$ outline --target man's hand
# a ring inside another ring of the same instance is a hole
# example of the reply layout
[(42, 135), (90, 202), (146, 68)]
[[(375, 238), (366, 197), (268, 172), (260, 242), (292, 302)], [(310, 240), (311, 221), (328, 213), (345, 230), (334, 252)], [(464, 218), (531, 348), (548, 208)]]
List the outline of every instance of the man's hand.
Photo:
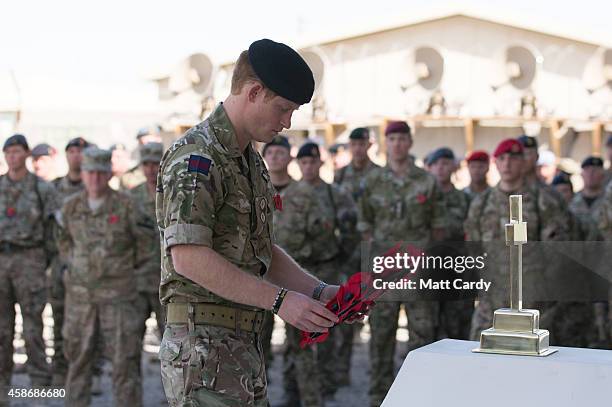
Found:
[(319, 302), (312, 299), (304, 295), (294, 291), (289, 291), (286, 296), (279, 310), (278, 314), (284, 321), (297, 328), (303, 331), (310, 332), (325, 332), (336, 323), (338, 322), (338, 317)]
[(320, 297), (320, 301), (324, 304), (326, 304), (335, 297), (340, 287), (341, 286), (335, 285), (327, 285), (323, 290)]

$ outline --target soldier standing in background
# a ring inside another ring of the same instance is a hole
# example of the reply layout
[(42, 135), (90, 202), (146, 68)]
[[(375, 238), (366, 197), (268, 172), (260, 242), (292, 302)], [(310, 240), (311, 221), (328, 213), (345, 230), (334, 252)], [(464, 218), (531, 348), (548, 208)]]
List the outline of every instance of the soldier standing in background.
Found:
[[(440, 240), (445, 236), (445, 205), (434, 177), (415, 165), (409, 154), (412, 143), (410, 127), (404, 122), (390, 122), (385, 131), (387, 154), (387, 165), (368, 174), (359, 206), (360, 212), (358, 228), (366, 241), (373, 239), (378, 242), (391, 242), (396, 241), (425, 243), (431, 239)], [(370, 349), (371, 370), (370, 375), (370, 405), (379, 407), (394, 379), (394, 360), (400, 303), (394, 302), (380, 302), (372, 311), (369, 320), (371, 330)], [(438, 311), (435, 302), (412, 301), (406, 304), (409, 328), (409, 350), (436, 341), (437, 317)]]
[(489, 155), (486, 151), (478, 150), (472, 152), (466, 159), (469, 175), (470, 173), (470, 182), (469, 186), (465, 187), (463, 191), (468, 194), (470, 200), (474, 199), (476, 196), (484, 192), (490, 188), (487, 181), (487, 176), (489, 169), (489, 164), (490, 160)]
[[(468, 194), (455, 188), (451, 181), (452, 175), (456, 169), (457, 165), (454, 153), (450, 148), (442, 147), (432, 152), (428, 157), (427, 164), (430, 173), (434, 175), (438, 183), (439, 189), (446, 205), (446, 234), (444, 241), (450, 242), (453, 247), (453, 252), (463, 251), (462, 243), (465, 239), (463, 224), (467, 216), (470, 200)], [(437, 339), (444, 337), (455, 339), (468, 340), (470, 331), (470, 323), (474, 308), (474, 298), (454, 298), (442, 299), (439, 303), (439, 313), (440, 329)], [(444, 252), (440, 255), (452, 255), (453, 253)]]
[(56, 164), (57, 150), (48, 144), (44, 143), (35, 146), (31, 151), (32, 165), (35, 175), (48, 182), (53, 181), (56, 177), (56, 170), (57, 172)]
[[(292, 160), (291, 153), (291, 146), (287, 137), (283, 135), (277, 135), (270, 142), (265, 144), (262, 150), (262, 155), (267, 165), (270, 176), (270, 179), (282, 202), (285, 198), (287, 194), (297, 183), (288, 173), (288, 166)], [(295, 377), (294, 366), (287, 361), (289, 347), (287, 346), (285, 350), (284, 359), (285, 372), (283, 376), (286, 399), (285, 405), (294, 405), (299, 402), (299, 394)], [(266, 311), (261, 337), (261, 341), (264, 354), (267, 373), (273, 360), (273, 353), (271, 347), (271, 341), (274, 325), (274, 314), (270, 311)], [(273, 216), (273, 222), (274, 230), (278, 230), (278, 216)]]
[(551, 185), (554, 190), (559, 194), (567, 205), (569, 205), (574, 195), (573, 186), (571, 182), (570, 175), (564, 172), (561, 172), (553, 178)]
[(569, 209), (578, 219), (582, 233), (581, 240), (593, 241), (602, 239), (594, 217), (594, 215), (602, 201), (605, 186), (603, 184), (605, 176), (603, 166), (603, 160), (598, 157), (590, 156), (583, 160), (581, 164), (583, 183), (583, 189), (574, 195), (569, 205)]
[[(349, 148), (351, 155), (351, 161), (348, 165), (337, 170), (334, 175), (334, 183), (348, 191), (358, 206), (365, 184), (365, 177), (373, 170), (380, 167), (371, 161), (368, 156), (368, 151), (372, 145), (368, 128), (359, 127), (353, 130), (349, 136)], [(361, 327), (361, 323), (354, 324), (342, 324), (338, 329), (337, 364), (336, 375), (338, 387), (350, 385), (350, 366), (354, 337)], [(361, 270), (361, 251), (358, 244), (349, 261), (345, 262), (340, 268), (341, 279), (343, 283), (353, 274)]]
[[(0, 387), (10, 385), (13, 366), (13, 343), (15, 328), (15, 304), (19, 303), (23, 322), (23, 334), (27, 356), (27, 370), (33, 387), (50, 385), (50, 371), (46, 361), (42, 314), (46, 301), (45, 271), (49, 265), (50, 260), (49, 249), (45, 244), (51, 240), (54, 213), (57, 209), (57, 197), (52, 186), (27, 170), (25, 163), (30, 151), (26, 138), (22, 135), (18, 134), (8, 138), (4, 144), (3, 151), (9, 170), (7, 174), (0, 176), (0, 369)], [(0, 400), (6, 395), (2, 393)]]
[(137, 213), (129, 197), (111, 189), (108, 184), (111, 177), (111, 151), (90, 147), (83, 151), (82, 175), (85, 191), (74, 195), (64, 203), (61, 212), (58, 242), (61, 256), (69, 261), (65, 277), (66, 290), (65, 319), (63, 328), (64, 350), (69, 366), (66, 384), (67, 404), (71, 406), (89, 406), (91, 399), (90, 391), (93, 365), (96, 358), (95, 350), (100, 335), (105, 354), (112, 362), (112, 376), (114, 405), (136, 407), (142, 404), (141, 376), (140, 371), (141, 335), (140, 320), (136, 306), (137, 290), (135, 274), (137, 242), (146, 238), (136, 220)]
[(610, 162), (609, 166), (606, 170), (603, 185), (604, 183), (604, 188), (609, 184), (612, 179), (612, 134), (610, 134), (607, 139), (606, 141), (605, 148), (607, 160)]
[[(609, 182), (606, 187), (602, 200), (594, 216), (599, 230), (608, 247), (609, 247), (612, 242), (612, 182)], [(607, 308), (607, 315), (604, 315), (606, 329), (605, 336), (603, 339), (604, 347), (610, 348), (612, 345), (612, 307), (609, 305), (612, 304), (612, 290), (611, 285), (612, 277), (609, 272), (607, 276), (609, 291), (607, 306), (603, 309)]]
[(539, 156), (537, 139), (526, 135), (522, 135), (517, 138), (517, 141), (521, 144), (524, 156), (524, 166), (522, 175), (527, 186), (536, 185), (541, 185), (542, 183), (538, 176), (537, 169), (537, 164)]
[[(500, 182), (493, 188), (480, 195), (472, 201), (464, 227), (468, 241), (497, 242), (497, 244), (485, 247), (488, 257), (486, 272), (493, 284), (489, 292), (483, 292), (479, 299), (479, 303), (474, 312), (470, 335), (472, 340), (479, 340), (481, 330), (491, 327), (494, 310), (507, 304), (507, 292), (504, 284), (508, 279), (508, 266), (506, 258), (505, 246), (499, 244), (504, 238), (504, 225), (508, 223), (509, 203), (509, 196), (519, 194), (523, 196), (523, 218), (527, 222), (529, 241), (547, 241), (552, 240), (563, 241), (568, 239), (570, 226), (569, 216), (564, 206), (560, 205), (558, 196), (553, 196), (547, 188), (538, 188), (533, 182), (529, 185), (524, 177), (525, 159), (522, 144), (513, 139), (506, 139), (499, 144), (494, 153), (495, 162), (500, 175)], [(542, 256), (541, 250), (531, 250), (525, 248), (524, 273), (538, 273), (541, 277), (540, 282), (546, 278), (544, 267), (541, 262)]]
[[(57, 386), (63, 386), (68, 367), (63, 348), (63, 339), (61, 333), (64, 320), (64, 310), (65, 290), (63, 278), (67, 264), (66, 259), (60, 259), (57, 247), (55, 247), (53, 258), (51, 262), (48, 284), (48, 295), (53, 313), (54, 355), (52, 359), (52, 385)], [(89, 142), (78, 136), (67, 143), (65, 150), (68, 167), (68, 173), (64, 177), (56, 178), (52, 183), (57, 193), (60, 207), (68, 198), (84, 189), (81, 177), (82, 150), (89, 146)], [(97, 376), (94, 382), (99, 382), (100, 369)], [(94, 387), (99, 387), (97, 383)]]
[(134, 207), (137, 211), (136, 222), (142, 229), (147, 231), (146, 238), (138, 243), (137, 262), (139, 266), (136, 271), (138, 292), (138, 304), (141, 320), (141, 336), (143, 340), (146, 330), (146, 321), (150, 316), (151, 312), (155, 313), (159, 335), (163, 335), (165, 320), (164, 312), (159, 299), (159, 287), (161, 272), (161, 256), (159, 240), (159, 233), (157, 229), (155, 217), (155, 199), (157, 175), (164, 147), (161, 143), (152, 142), (139, 146), (139, 152), (141, 169), (146, 181), (130, 190), (129, 194), (133, 200)]
[[(119, 176), (119, 184), (123, 186), (123, 188), (128, 190), (133, 188), (136, 186), (146, 182), (146, 178), (143, 172), (142, 165), (141, 166), (142, 161), (140, 157), (138, 159), (138, 164), (128, 170)], [(151, 127), (144, 127), (138, 130), (136, 137), (138, 145), (138, 149), (137, 152), (140, 153), (140, 148), (144, 145), (150, 143), (162, 143), (162, 139), (160, 135), (161, 130), (161, 126), (155, 126)]]
[[(316, 143), (307, 142), (299, 150), (297, 159), (302, 174), (302, 178), (288, 196), (282, 212), (278, 216), (279, 228), (276, 235), (279, 243), (296, 261), (320, 279), (336, 283), (340, 282), (339, 266), (349, 259), (358, 243), (359, 237), (356, 231), (357, 209), (349, 193), (333, 184), (328, 184), (321, 179), (319, 173), (322, 164), (319, 147)], [(315, 365), (314, 373), (320, 368), (320, 387), (312, 390), (322, 394), (323, 398), (331, 398), (337, 389), (336, 376), (336, 330), (332, 331), (326, 342), (316, 344), (316, 360), (304, 361), (313, 357), (313, 349), (299, 349), (300, 331), (288, 326), (287, 334), (288, 345), (292, 351), (300, 395), (305, 405), (317, 405), (309, 400), (316, 400), (316, 394), (307, 394), (311, 377), (306, 376), (307, 372), (300, 372), (309, 364)]]

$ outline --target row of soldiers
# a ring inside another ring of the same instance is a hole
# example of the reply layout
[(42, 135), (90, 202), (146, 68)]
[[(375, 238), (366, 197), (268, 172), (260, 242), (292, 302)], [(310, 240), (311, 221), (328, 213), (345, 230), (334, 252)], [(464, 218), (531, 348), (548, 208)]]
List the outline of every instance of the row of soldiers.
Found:
[[(163, 331), (163, 313), (158, 298), (160, 249), (154, 218), (154, 191), (162, 146), (139, 135), (141, 165), (127, 172), (127, 177), (147, 180), (126, 195), (110, 190), (109, 183), (125, 187), (130, 181), (113, 175), (111, 152), (93, 147), (80, 137), (70, 141), (66, 147), (69, 174), (49, 184), (27, 172), (24, 161), (31, 152), (24, 136), (9, 137), (3, 148), (10, 173), (0, 177), (2, 225), (0, 270), (3, 280), (0, 352), (1, 356), (0, 379), (7, 385), (10, 381), (15, 302), (21, 304), (29, 371), (33, 385), (64, 384), (65, 377), (70, 404), (88, 405), (92, 374), (98, 371), (101, 354), (112, 360), (115, 397), (118, 403), (140, 404), (139, 359), (145, 320), (153, 310)], [(537, 142), (528, 136), (502, 142), (493, 154), (502, 180), (495, 188), (487, 185), (490, 156), (484, 151), (473, 152), (467, 159), (472, 183), (463, 191), (456, 190), (450, 179), (456, 168), (456, 155), (448, 148), (437, 149), (425, 158), (425, 169), (418, 168), (410, 151), (413, 142), (410, 127), (404, 122), (392, 122), (386, 129), (387, 164), (383, 169), (369, 160), (370, 136), (366, 128), (355, 129), (350, 136), (351, 164), (336, 171), (333, 184), (326, 184), (319, 175), (322, 162), (318, 144), (304, 143), (296, 157), (303, 177), (298, 183), (288, 175), (291, 146), (282, 135), (262, 148), (272, 182), (281, 196), (283, 209), (275, 213), (274, 224), (277, 240), (297, 261), (324, 281), (341, 282), (360, 269), (360, 240), (389, 241), (459, 240), (492, 241), (501, 239), (501, 226), (507, 219), (508, 194), (523, 193), (530, 237), (539, 240), (600, 239), (612, 229), (610, 194), (602, 199), (605, 174), (602, 160), (592, 156), (583, 161), (584, 190), (574, 196), (567, 195), (568, 177), (561, 173), (549, 187), (536, 177)], [(396, 329), (400, 307), (404, 305), (408, 317), (409, 351), (443, 337), (476, 339), (481, 330), (490, 326), (492, 311), (506, 300), (481, 298), (475, 311), (473, 300), (443, 301), (381, 302), (370, 314), (371, 405), (379, 405), (393, 380)], [(343, 324), (327, 342), (314, 348), (299, 349), (299, 332), (288, 326), (284, 381), (289, 405), (321, 405), (340, 386), (349, 384), (351, 351), (355, 327)], [(50, 371), (45, 361), (41, 315), (47, 296), (53, 308), (55, 353)], [(609, 340), (605, 304), (597, 304), (598, 340)], [(264, 343), (269, 361), (272, 318), (268, 320)], [(494, 256), (503, 270), (505, 255)], [(552, 188), (567, 197), (565, 205)], [(606, 145), (612, 152), (612, 137)], [(584, 341), (574, 346), (593, 345)], [(52, 273), (45, 279), (46, 268)], [(599, 218), (592, 216), (596, 208)]]
[[(463, 190), (457, 190), (451, 180), (458, 164), (453, 150), (443, 147), (431, 152), (424, 160), (424, 169), (417, 167), (410, 152), (413, 142), (410, 126), (404, 122), (391, 122), (385, 130), (386, 166), (381, 168), (370, 160), (367, 154), (371, 144), (368, 128), (356, 128), (349, 136), (349, 147), (352, 157), (350, 164), (336, 171), (333, 184), (325, 183), (318, 174), (322, 164), (319, 146), (309, 142), (301, 146), (296, 157), (302, 176), (300, 181), (293, 180), (287, 170), (291, 157), (291, 147), (286, 137), (280, 135), (263, 147), (262, 154), (268, 166), (272, 182), (282, 198), (282, 211), (275, 213), (274, 224), (277, 243), (304, 267), (325, 281), (341, 283), (360, 269), (360, 241), (394, 242), (467, 241), (490, 243), (503, 241), (503, 225), (508, 222), (508, 197), (513, 194), (523, 194), (524, 217), (528, 223), (530, 241), (601, 240), (612, 229), (612, 186), (604, 199), (604, 188), (611, 170), (605, 172), (600, 157), (588, 157), (582, 162), (583, 190), (576, 194), (563, 193), (570, 183), (568, 174), (560, 173), (551, 185), (546, 185), (537, 173), (538, 147), (536, 139), (525, 135), (502, 141), (492, 154), (501, 179), (495, 187), (488, 186), (487, 177), (491, 159), (486, 151), (474, 151), (466, 159), (472, 182)], [(493, 310), (506, 305), (506, 291), (484, 294), (475, 303), (474, 298), (440, 301), (413, 300), (404, 302), (379, 302), (370, 313), (370, 404), (379, 407), (393, 381), (395, 372), (394, 360), (399, 311), (403, 305), (407, 314), (409, 335), (408, 351), (444, 338), (478, 340), (481, 331), (492, 326)], [(350, 358), (355, 327), (341, 324), (326, 342), (313, 348), (299, 349), (299, 331), (288, 325), (284, 381), (286, 405), (321, 406), (339, 387), (350, 383)], [(551, 317), (542, 321), (553, 331), (553, 344), (571, 346), (610, 347), (611, 330), (606, 303), (572, 304), (578, 309), (569, 320)], [(498, 283), (507, 280), (508, 270), (505, 252), (496, 244), (489, 249), (490, 269)], [(536, 258), (543, 255), (536, 250), (526, 253), (525, 272), (534, 275), (541, 264)], [(268, 320), (267, 333), (263, 335), (264, 349), (268, 349), (272, 325)], [(607, 141), (608, 154), (612, 157), (612, 136)]]
[[(23, 335), (28, 359), (26, 367), (32, 386), (65, 386), (68, 406), (88, 406), (91, 399), (92, 377), (99, 376), (104, 358), (112, 363), (112, 377), (115, 405), (142, 405), (140, 361), (146, 319), (155, 311), (159, 331), (163, 332), (164, 316), (159, 300), (160, 256), (159, 236), (155, 223), (155, 199), (156, 179), (164, 146), (158, 142), (150, 142), (139, 135), (140, 165), (127, 173), (130, 178), (141, 177), (145, 181), (128, 191), (119, 192), (110, 187), (113, 178), (112, 151), (98, 148), (80, 137), (70, 140), (65, 148), (69, 171), (66, 176), (47, 182), (26, 170), (26, 159), (32, 154), (24, 135), (14, 135), (5, 141), (3, 149), (9, 172), (0, 177), (0, 287), (0, 385), (10, 385), (13, 366), (13, 341), (15, 321), (15, 303), (19, 304), (23, 321)], [(46, 360), (43, 333), (42, 311), (48, 301), (52, 306), (54, 325), (54, 353), (50, 367)], [(124, 177), (116, 177), (120, 186)]]

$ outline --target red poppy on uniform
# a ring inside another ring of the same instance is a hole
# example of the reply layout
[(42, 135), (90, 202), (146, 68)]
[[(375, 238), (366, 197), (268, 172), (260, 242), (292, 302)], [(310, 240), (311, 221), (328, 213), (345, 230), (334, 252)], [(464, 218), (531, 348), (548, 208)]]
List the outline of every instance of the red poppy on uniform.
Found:
[(282, 199), (280, 195), (281, 194), (277, 194), (273, 196), (273, 199), (276, 211), (277, 210), (282, 211)]
[(109, 224), (114, 224), (118, 223), (119, 219), (119, 217), (118, 216), (113, 214), (109, 216)]
[(15, 208), (11, 207), (8, 207), (6, 210), (6, 216), (10, 218), (15, 216), (16, 215), (16, 211)]
[(417, 202), (420, 204), (424, 204), (427, 200), (427, 196), (423, 194), (418, 194), (416, 197)]

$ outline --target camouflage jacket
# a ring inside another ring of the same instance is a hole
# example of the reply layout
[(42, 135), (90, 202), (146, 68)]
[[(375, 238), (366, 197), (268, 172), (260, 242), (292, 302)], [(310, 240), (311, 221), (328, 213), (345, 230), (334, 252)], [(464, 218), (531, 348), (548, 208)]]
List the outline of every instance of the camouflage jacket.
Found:
[(331, 185), (322, 181), (314, 187), (304, 181), (300, 181), (291, 188), (287, 188), (284, 198), (282, 211), (275, 214), (277, 228), (276, 233), (278, 244), (282, 247), (297, 261), (306, 267), (334, 259), (340, 260), (338, 256), (343, 256), (345, 260), (352, 254), (359, 240), (359, 236), (356, 230), (357, 216), (357, 210), (354, 202), (347, 192), (335, 185)]
[(0, 176), (0, 242), (9, 243), (25, 247), (48, 246), (48, 242), (52, 242), (54, 215), (58, 207), (57, 195), (52, 185), (33, 174), (28, 172), (22, 180), (15, 182), (11, 180), (7, 174)]
[(446, 222), (447, 226), (446, 228), (447, 232), (446, 240), (451, 241), (463, 241), (465, 237), (463, 226), (464, 221), (467, 217), (470, 201), (468, 195), (464, 192), (453, 187), (449, 192), (442, 192), (446, 206), (446, 210), (447, 218)]
[(425, 241), (431, 239), (431, 232), (433, 228), (442, 228), (446, 226), (446, 213), (444, 200), (434, 177), (422, 169), (412, 165), (407, 175), (401, 178), (396, 176), (389, 166), (372, 171), (366, 178), (363, 195), (359, 203), (359, 215), (358, 230), (362, 233), (370, 233), (374, 240), (382, 242), (387, 241)]
[(176, 273), (170, 253), (171, 246), (182, 244), (200, 245), (210, 247), (227, 260), (245, 272), (260, 277), (268, 270), (271, 260), (273, 243), (273, 226), (272, 219), (275, 206), (273, 198), (276, 193), (262, 158), (250, 144), (243, 153), (239, 148), (233, 127), (222, 105), (219, 105), (205, 121), (190, 129), (169, 148), (162, 159), (157, 183), (156, 210), (157, 223), (161, 234), (162, 254), (162, 268), (160, 288), (160, 298), (163, 304), (170, 302), (211, 302), (249, 309), (257, 309), (228, 301)]
[(362, 169), (358, 170), (354, 167), (352, 162), (336, 171), (334, 175), (334, 183), (343, 187), (350, 193), (354, 201), (357, 203), (363, 193), (365, 185), (365, 178), (371, 171), (380, 167), (371, 161), (369, 159), (367, 165)]
[(87, 195), (85, 191), (71, 197), (62, 207), (62, 223), (58, 236), (58, 244), (61, 256), (68, 260), (68, 270), (65, 278), (66, 286), (82, 300), (93, 302), (106, 302), (133, 298), (136, 292), (136, 282), (135, 275), (137, 242), (143, 239), (144, 230), (136, 223), (136, 213), (131, 200), (127, 195), (111, 190), (101, 206), (94, 211), (90, 209)]
[(62, 204), (71, 196), (84, 190), (84, 185), (82, 181), (75, 182), (71, 181), (67, 175), (66, 176), (58, 178), (52, 181), (52, 183), (56, 190), (58, 194), (60, 201)]
[(133, 188), (128, 193), (132, 199), (137, 214), (136, 221), (139, 227), (144, 231), (142, 240), (138, 244), (137, 258), (138, 268), (136, 271), (138, 291), (149, 293), (158, 293), (159, 289), (161, 268), (161, 259), (160, 240), (155, 217), (155, 198), (149, 195), (146, 182)]
[(603, 240), (598, 229), (596, 221), (594, 216), (603, 200), (601, 196), (596, 199), (590, 207), (586, 202), (582, 193), (578, 192), (574, 196), (569, 205), (569, 209), (576, 219), (578, 223), (578, 228), (580, 232), (579, 237), (580, 240), (592, 241)]
[(466, 186), (462, 191), (466, 194), (468, 195), (469, 201), (471, 201), (477, 197), (477, 196), (482, 194), (485, 193), (491, 189), (491, 187), (487, 187), (484, 191), (480, 192), (476, 192), (472, 190), (469, 186)]
[(541, 299), (549, 273), (555, 273), (555, 262), (554, 253), (547, 254), (548, 247), (537, 246), (533, 241), (567, 241), (570, 235), (570, 216), (566, 208), (560, 205), (558, 199), (545, 189), (534, 186), (524, 186), (518, 190), (510, 193), (502, 191), (498, 185), (472, 201), (464, 226), (467, 241), (484, 241), (483, 251), (474, 255), (482, 256), (486, 252), (487, 259), (486, 263), (487, 271), (484, 277), (493, 283), (492, 290), (488, 295), (496, 295), (506, 299), (509, 269), (508, 251), (505, 242), (505, 226), (509, 221), (509, 195), (522, 195), (523, 219), (527, 224), (527, 233), (528, 241), (523, 250), (523, 271), (527, 279), (523, 285), (525, 298)]
[(605, 192), (597, 209), (594, 217), (598, 228), (604, 240), (608, 241), (612, 241), (612, 181), (607, 186)]

